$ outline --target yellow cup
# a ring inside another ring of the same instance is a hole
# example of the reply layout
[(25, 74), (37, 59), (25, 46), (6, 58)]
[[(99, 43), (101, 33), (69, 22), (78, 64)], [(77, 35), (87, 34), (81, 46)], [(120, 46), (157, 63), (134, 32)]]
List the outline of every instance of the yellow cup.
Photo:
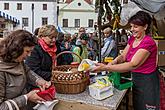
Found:
[(83, 70), (87, 70), (90, 66), (89, 64), (85, 63), (82, 64)]
[(108, 63), (113, 61), (113, 57), (106, 57), (103, 59), (105, 60), (103, 61)]
[(88, 69), (89, 67), (90, 69), (90, 65), (86, 63), (85, 63), (81, 64), (81, 65), (78, 69), (78, 71), (84, 71)]

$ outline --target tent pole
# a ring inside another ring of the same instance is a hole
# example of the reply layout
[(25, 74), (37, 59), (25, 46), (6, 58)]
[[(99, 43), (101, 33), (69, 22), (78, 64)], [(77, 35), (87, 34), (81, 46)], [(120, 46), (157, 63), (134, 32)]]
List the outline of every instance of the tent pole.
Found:
[(101, 32), (101, 28), (102, 20), (101, 22), (102, 16), (101, 8), (102, 6), (102, 0), (99, 0), (98, 9), (99, 9), (98, 16), (98, 25), (99, 39), (99, 55), (98, 60), (100, 63), (102, 59), (101, 58), (101, 36), (102, 36)]

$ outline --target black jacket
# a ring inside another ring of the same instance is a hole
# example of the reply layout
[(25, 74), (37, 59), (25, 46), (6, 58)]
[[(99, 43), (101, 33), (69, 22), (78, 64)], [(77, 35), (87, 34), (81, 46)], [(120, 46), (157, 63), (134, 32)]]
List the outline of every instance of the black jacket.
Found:
[[(33, 50), (30, 56), (28, 57), (27, 58), (25, 62), (25, 64), (27, 64), (31, 69), (32, 70), (44, 79), (48, 81), (50, 81), (52, 74), (51, 76), (52, 72), (52, 59), (50, 55), (46, 52), (44, 51), (40, 45), (36, 45)], [(56, 55), (60, 52), (61, 52), (60, 48), (58, 43), (56, 43), (57, 49)], [(57, 61), (57, 65), (60, 65), (60, 62), (63, 62), (60, 60), (62, 60), (60, 56)]]

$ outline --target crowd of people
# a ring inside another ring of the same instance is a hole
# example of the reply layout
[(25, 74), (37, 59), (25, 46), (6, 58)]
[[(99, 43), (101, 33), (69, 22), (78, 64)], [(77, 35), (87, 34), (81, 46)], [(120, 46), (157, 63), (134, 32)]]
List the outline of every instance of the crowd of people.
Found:
[[(22, 110), (32, 110), (32, 106), (34, 106), (34, 103), (38, 103), (45, 100), (38, 96), (37, 93), (38, 91), (33, 89), (39, 86), (44, 90), (52, 84), (49, 81), (51, 80), (52, 72), (53, 67), (59, 65), (71, 64), (73, 62), (79, 62), (80, 64), (80, 59), (75, 56), (71, 54), (64, 54), (56, 59), (56, 57), (60, 52), (67, 51), (71, 51), (79, 55), (81, 58), (86, 59), (97, 60), (98, 56), (98, 45), (97, 36), (96, 32), (87, 33), (85, 27), (80, 27), (78, 33), (73, 35), (58, 32), (54, 25), (45, 25), (36, 29), (33, 34), (25, 30), (17, 30), (12, 32), (0, 42), (0, 49), (0, 104), (0, 110), (8, 110), (11, 108), (15, 110), (19, 108)], [(157, 51), (157, 47), (154, 41), (150, 35), (150, 31), (151, 18), (149, 14), (143, 11), (139, 11), (128, 20), (131, 26), (132, 36), (130, 36), (129, 41), (126, 33), (123, 29), (120, 35), (118, 33), (119, 41), (116, 40), (116, 36), (110, 27), (103, 29), (102, 34), (103, 32), (102, 38), (103, 42), (101, 52), (101, 56), (103, 60), (106, 57), (113, 57), (114, 60), (110, 63), (107, 64), (103, 63), (97, 63), (95, 68), (88, 71), (95, 72), (105, 71), (114, 72), (124, 72), (131, 71), (132, 75), (133, 87), (133, 105), (135, 110), (148, 110), (146, 109), (159, 110), (159, 82), (158, 73), (156, 62)], [(124, 51), (118, 57), (117, 43), (120, 42), (119, 44), (126, 45)], [(128, 43), (126, 43), (128, 39)]]

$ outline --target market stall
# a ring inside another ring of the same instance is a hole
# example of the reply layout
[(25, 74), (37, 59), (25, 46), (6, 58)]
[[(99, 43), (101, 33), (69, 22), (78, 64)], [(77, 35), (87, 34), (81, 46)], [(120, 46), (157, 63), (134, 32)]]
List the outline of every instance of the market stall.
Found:
[[(56, 97), (59, 101), (59, 103), (55, 105), (53, 110), (86, 110), (84, 109), (93, 110), (116, 110), (120, 104), (124, 97), (128, 99), (126, 94), (128, 90), (128, 88), (132, 86), (132, 82), (128, 81), (129, 80), (123, 82), (122, 78), (120, 75), (120, 73), (114, 72), (108, 75), (104, 75), (104, 76), (100, 75), (92, 77), (91, 76), (90, 77), (88, 72), (85, 72), (85, 67), (87, 63), (91, 68), (93, 66), (94, 62), (88, 59), (83, 59), (80, 64), (79, 66), (75, 65), (66, 66), (56, 66), (54, 69), (52, 78), (52, 82), (54, 82), (56, 89), (56, 93), (57, 91)], [(125, 107), (127, 107), (126, 104)]]
[[(58, 93), (57, 92), (56, 97), (59, 101), (59, 103), (55, 105), (53, 110), (86, 110), (84, 109), (91, 110), (116, 110), (120, 104), (123, 99), (123, 98), (127, 96), (126, 94), (128, 90), (129, 89), (119, 90), (115, 88), (113, 91), (114, 94), (112, 96), (108, 97), (107, 98), (102, 100), (98, 100), (92, 97), (91, 96), (89, 92), (89, 88), (87, 87), (88, 88), (84, 91), (80, 93), (76, 94), (62, 94)], [(121, 13), (121, 10), (117, 8), (120, 6), (117, 1), (114, 0), (113, 2), (116, 9), (113, 13), (111, 12), (109, 13), (113, 14), (113, 18), (115, 19), (116, 23), (116, 25), (114, 22), (114, 27), (113, 25), (114, 30), (118, 28), (119, 23), (119, 19), (118, 18)], [(98, 20), (99, 38), (101, 41), (101, 28), (102, 14), (101, 10), (99, 12)], [(103, 2), (98, 0), (98, 6), (100, 6), (99, 9), (103, 8), (101, 6), (101, 4), (107, 5), (107, 2), (105, 1)], [(141, 9), (137, 7), (136, 9), (140, 10)], [(107, 12), (111, 11), (107, 9), (106, 9)], [(98, 60), (101, 61), (101, 58)], [(126, 19), (125, 19), (126, 21), (128, 20)], [(131, 14), (133, 14), (132, 12)], [(110, 15), (109, 16), (110, 18)]]
[(79, 94), (70, 95), (68, 94), (59, 94), (57, 93), (56, 97), (60, 100), (58, 104), (55, 106), (53, 110), (86, 110), (84, 109), (89, 110), (116, 110), (124, 97), (126, 96), (127, 89), (121, 91), (116, 89), (114, 89), (114, 95), (106, 99), (99, 101), (93, 98), (89, 95), (89, 93), (88, 88), (87, 90)]

